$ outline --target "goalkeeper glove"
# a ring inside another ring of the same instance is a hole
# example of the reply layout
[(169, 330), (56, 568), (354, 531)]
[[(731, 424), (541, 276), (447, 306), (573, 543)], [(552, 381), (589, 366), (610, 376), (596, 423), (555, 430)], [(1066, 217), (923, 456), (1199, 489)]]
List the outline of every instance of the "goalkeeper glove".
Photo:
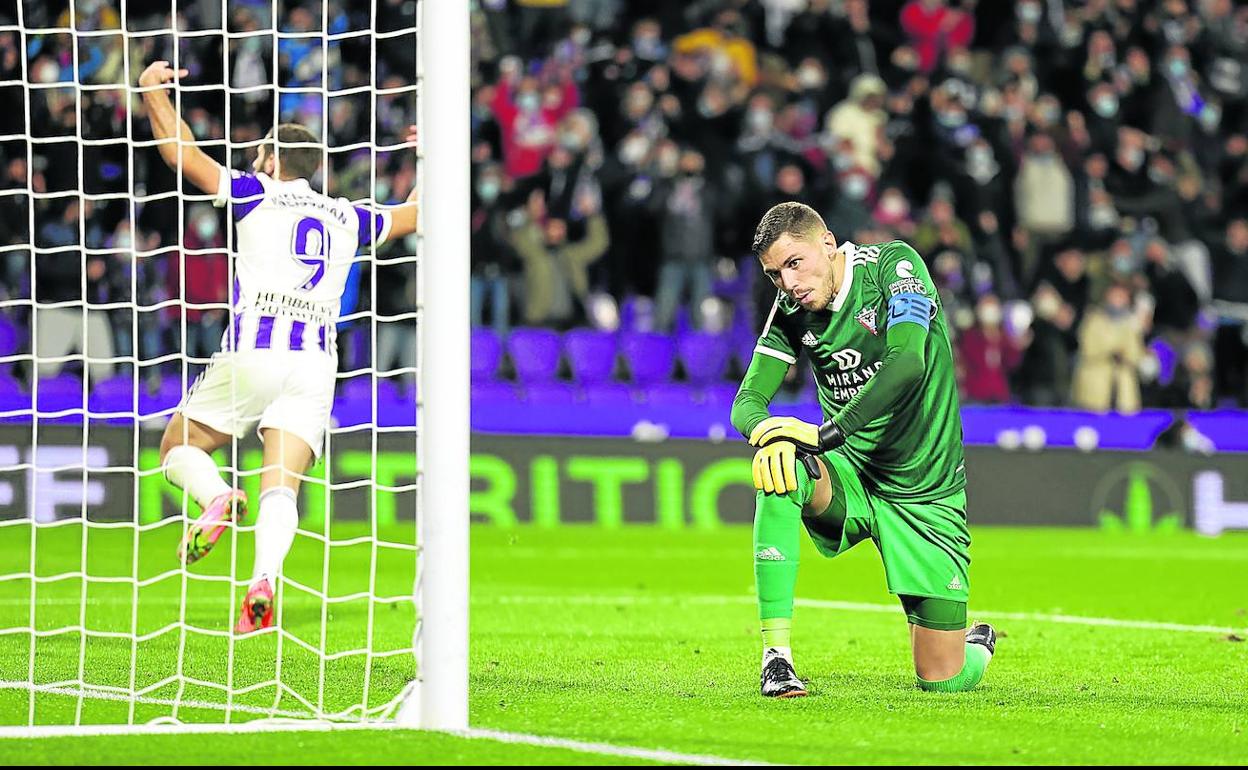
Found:
[(764, 447), (773, 442), (780, 441), (788, 441), (793, 443), (797, 449), (806, 454), (814, 454), (826, 452), (841, 446), (844, 442), (844, 436), (834, 422), (830, 420), (819, 426), (791, 417), (770, 417), (756, 425), (749, 438), (751, 446)]
[(755, 488), (769, 494), (784, 494), (798, 490), (796, 470), (797, 448), (793, 442), (785, 440), (778, 440), (757, 450), (752, 464), (753, 481)]

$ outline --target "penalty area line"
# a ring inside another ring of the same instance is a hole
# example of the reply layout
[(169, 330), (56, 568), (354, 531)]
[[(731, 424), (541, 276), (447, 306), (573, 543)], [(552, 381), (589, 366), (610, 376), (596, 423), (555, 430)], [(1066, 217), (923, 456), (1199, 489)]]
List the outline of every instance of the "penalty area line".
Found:
[[(1173, 623), (1169, 622), (1044, 613), (972, 609), (967, 615), (988, 620), (1007, 620), (1192, 633), (1241, 634), (1246, 629), (1227, 626)], [(716, 606), (756, 605), (756, 598), (748, 595), (733, 596), (695, 595), (646, 596), (625, 594), (615, 595), (579, 595), (563, 596), (532, 594), (517, 594), (491, 597), (489, 601), (496, 601), (503, 604), (540, 604), (633, 605), (686, 604)], [(795, 606), (836, 611), (902, 615), (901, 605), (799, 598), (795, 598)]]

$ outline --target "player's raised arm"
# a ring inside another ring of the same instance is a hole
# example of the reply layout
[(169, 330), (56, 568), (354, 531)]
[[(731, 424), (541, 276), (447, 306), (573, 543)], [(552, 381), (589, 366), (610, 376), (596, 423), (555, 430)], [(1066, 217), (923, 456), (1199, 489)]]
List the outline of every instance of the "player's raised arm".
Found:
[[(379, 234), (377, 238), (378, 243), (384, 240), (391, 240), (401, 238), (419, 230), (419, 201), (420, 189), (418, 185), (414, 185), (404, 203), (384, 209), (382, 216), (388, 215), (390, 220), (388, 231), (384, 228), (384, 224), (378, 223), (378, 229), (384, 231)], [(418, 142), (417, 126), (409, 125), (405, 142), (415, 149)]]
[(158, 140), (178, 139), (174, 142), (162, 142), (157, 145), (162, 158), (170, 168), (179, 173), (200, 190), (209, 193), (217, 193), (223, 168), (195, 144), (195, 138), (189, 126), (180, 118), (163, 85), (188, 74), (186, 69), (175, 71), (167, 61), (154, 61), (139, 76), (139, 85), (143, 90), (142, 95), (154, 137)]

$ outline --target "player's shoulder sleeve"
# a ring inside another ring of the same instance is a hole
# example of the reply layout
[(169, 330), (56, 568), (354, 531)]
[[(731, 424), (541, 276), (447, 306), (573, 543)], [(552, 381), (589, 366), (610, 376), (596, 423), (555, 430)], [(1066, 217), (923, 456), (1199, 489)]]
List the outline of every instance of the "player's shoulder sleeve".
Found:
[(938, 311), (938, 294), (925, 262), (913, 247), (902, 241), (893, 241), (879, 246), (874, 272), (885, 297), (888, 309), (887, 327), (904, 322), (918, 324), (927, 330)]
[(214, 206), (220, 208), (232, 203), (232, 212), (235, 220), (241, 220), (261, 203), (265, 194), (265, 188), (261, 176), (238, 170), (231, 170), (220, 175), (217, 193), (213, 201)]
[(392, 220), (391, 214), (386, 211), (371, 210), (365, 206), (353, 206), (356, 215), (358, 226), (358, 244), (361, 249), (373, 244), (380, 245), (388, 239), (391, 228)]
[(769, 356), (789, 364), (796, 363), (798, 347), (793, 342), (789, 329), (789, 316), (782, 304), (781, 295), (777, 294), (777, 298), (773, 304), (762, 332), (755, 347), (755, 353)]

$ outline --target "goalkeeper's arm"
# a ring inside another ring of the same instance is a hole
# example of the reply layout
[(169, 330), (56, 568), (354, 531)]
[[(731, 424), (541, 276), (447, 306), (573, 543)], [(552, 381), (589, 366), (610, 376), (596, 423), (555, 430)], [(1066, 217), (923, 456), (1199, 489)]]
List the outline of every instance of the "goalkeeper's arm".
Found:
[[(792, 418), (764, 416), (751, 424), (750, 444), (761, 447), (776, 441), (791, 441), (805, 453), (819, 453), (832, 450), (844, 443), (845, 438), (886, 413), (901, 397), (922, 380), (926, 365), (924, 350), (928, 331), (926, 326), (907, 321), (893, 324), (887, 331), (887, 350), (879, 370), (832, 419), (818, 426)], [(737, 406), (734, 402), (734, 426), (736, 422)]]
[(178, 139), (174, 142), (160, 141), (157, 146), (162, 158), (169, 167), (177, 172), (202, 191), (215, 194), (218, 189), (223, 168), (195, 144), (195, 138), (189, 126), (181, 119), (163, 86), (178, 77), (185, 77), (189, 72), (184, 69), (175, 72), (167, 61), (155, 61), (145, 69), (139, 78), (139, 85), (143, 90), (142, 94), (153, 135), (157, 140)]

